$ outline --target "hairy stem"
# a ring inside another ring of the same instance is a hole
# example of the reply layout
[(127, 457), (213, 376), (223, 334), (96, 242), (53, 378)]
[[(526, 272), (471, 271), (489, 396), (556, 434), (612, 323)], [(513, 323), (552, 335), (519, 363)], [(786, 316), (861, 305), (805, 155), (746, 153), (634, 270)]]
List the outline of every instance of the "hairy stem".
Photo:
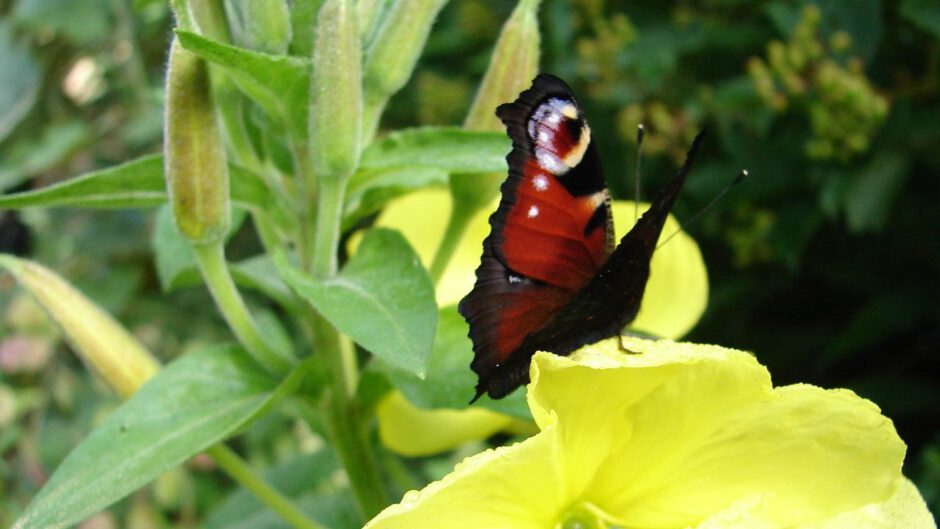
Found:
[(265, 341), (247, 308), (231, 277), (225, 259), (222, 242), (216, 242), (203, 245), (193, 245), (200, 270), (214, 300), (227, 323), (240, 342), (258, 363), (268, 371), (277, 376), (285, 375), (291, 369), (292, 361), (286, 354), (277, 352)]

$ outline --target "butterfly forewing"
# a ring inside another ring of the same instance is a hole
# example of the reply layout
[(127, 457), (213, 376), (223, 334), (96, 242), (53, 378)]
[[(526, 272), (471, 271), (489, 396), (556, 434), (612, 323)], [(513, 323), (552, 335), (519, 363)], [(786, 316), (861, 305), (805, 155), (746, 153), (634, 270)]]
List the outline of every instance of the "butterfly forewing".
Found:
[(484, 243), (484, 250), (474, 289), (461, 302), (459, 310), (469, 323), (475, 356), (471, 367), (479, 375), (478, 394), (487, 390), (494, 396), (501, 392), (489, 386), (490, 375), (500, 369), (506, 376), (497, 384), (508, 392), (527, 377), (527, 364), (507, 371), (507, 362), (528, 336), (541, 328), (595, 276), (613, 249), (613, 235), (609, 197), (596, 150), (591, 140), (590, 129), (570, 89), (562, 80), (542, 74), (514, 102), (500, 107), (496, 113), (506, 125), (514, 147), (508, 156), (509, 176), (503, 185), (500, 205), (489, 221), (493, 230)]

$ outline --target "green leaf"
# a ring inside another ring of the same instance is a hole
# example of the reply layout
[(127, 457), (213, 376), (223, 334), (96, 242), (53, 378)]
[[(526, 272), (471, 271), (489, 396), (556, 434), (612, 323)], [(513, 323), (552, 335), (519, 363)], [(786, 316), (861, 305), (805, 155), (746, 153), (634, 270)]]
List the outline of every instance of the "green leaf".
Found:
[(39, 189), (10, 195), (0, 196), (0, 207), (15, 208), (31, 207), (68, 206), (102, 208), (147, 207), (166, 202), (166, 190), (163, 178), (163, 157), (159, 155), (150, 155), (116, 166), (82, 175), (62, 182)]
[(186, 459), (224, 439), (256, 416), (278, 396), (277, 385), (239, 348), (232, 346), (217, 346), (183, 356), (158, 373), (96, 429), (67, 457), (14, 525), (16, 529), (42, 528), (51, 529), (69, 526), (125, 496)]
[(309, 57), (311, 56), (316, 34), (316, 17), (323, 0), (308, 0), (303, 2), (291, 2), (290, 11), (290, 15), (292, 31), (292, 38), (289, 47), (289, 51), (291, 55), (303, 57)]
[(230, 265), (230, 271), (236, 284), (243, 287), (253, 289), (264, 294), (277, 302), (283, 307), (290, 309), (296, 309), (297, 305), (290, 289), (283, 281), (278, 273), (277, 268), (272, 258), (266, 254), (261, 254)]
[(389, 201), (417, 189), (434, 185), (447, 185), (448, 173), (437, 168), (426, 167), (416, 168), (396, 168), (380, 170), (369, 170), (359, 171), (351, 177), (347, 190), (343, 224), (346, 230), (360, 219), (377, 212)]
[(855, 233), (864, 232), (881, 231), (886, 223), (896, 196), (908, 176), (908, 160), (899, 154), (891, 153), (883, 153), (876, 156), (868, 166), (852, 179), (845, 191), (845, 208), (846, 220), (850, 231)]
[[(474, 393), (477, 378), (469, 366), (473, 357), (472, 344), (468, 337), (468, 326), (465, 320), (457, 313), (456, 306), (452, 305), (441, 309), (432, 353), (427, 365), (427, 372), (424, 379), (390, 365), (379, 365), (378, 369), (384, 372), (395, 386), (415, 405), (426, 408), (438, 408), (461, 409), (466, 408)], [(500, 400), (484, 398), (477, 404), (493, 410), (526, 419), (532, 418), (525, 399), (525, 391), (519, 390)]]
[(425, 372), (426, 363), (432, 347), (437, 317), (433, 286), (417, 255), (399, 232), (374, 228), (367, 233), (357, 251), (337, 277), (321, 280), (307, 276), (281, 259), (278, 264), (285, 281), (338, 329), (368, 350), (390, 364), (420, 376)]
[(931, 34), (936, 38), (940, 39), (940, 6), (933, 0), (904, 0), (901, 5), (900, 12), (904, 18), (921, 29)]
[(205, 60), (220, 65), (236, 85), (247, 95), (258, 103), (270, 114), (283, 120), (298, 137), (305, 137), (306, 133), (308, 92), (311, 69), (309, 61), (295, 57), (271, 55), (252, 51), (221, 43), (184, 30), (177, 30), (177, 36), (182, 46)]
[(152, 239), (152, 244), (157, 275), (164, 293), (186, 285), (196, 285), (200, 279), (192, 246), (178, 231), (173, 220), (172, 211), (168, 206), (163, 206), (157, 213)]
[[(62, 182), (31, 191), (0, 196), (0, 208), (18, 208), (63, 206), (97, 208), (127, 208), (156, 206), (167, 202), (166, 185), (163, 176), (163, 155), (148, 155), (126, 163), (78, 176)], [(258, 175), (241, 167), (229, 165), (232, 200), (235, 204), (248, 209), (267, 212), (281, 225), (290, 221), (280, 200), (273, 195)]]
[(40, 87), (40, 75), (39, 66), (26, 48), (15, 43), (12, 24), (6, 21), (0, 21), (0, 72), (3, 72), (3, 81), (0, 85), (0, 141), (7, 137), (13, 129), (30, 110), (36, 101)]
[(0, 164), (0, 190), (11, 188), (51, 168), (62, 161), (89, 140), (91, 136), (89, 128), (85, 123), (77, 121), (53, 122), (45, 126), (37, 137), (18, 137), (15, 143), (9, 147)]
[(435, 168), (452, 173), (473, 173), (506, 172), (506, 157), (512, 146), (505, 133), (497, 132), (469, 131), (457, 128), (443, 127), (422, 127), (395, 132), (372, 144), (364, 151), (360, 163), (360, 169), (419, 168)]
[(71, 0), (22, 0), (17, 2), (12, 15), (17, 24), (29, 28), (34, 35), (53, 33), (62, 35), (77, 45), (89, 46), (93, 43), (101, 42), (113, 33), (116, 22), (112, 20), (113, 9), (107, 0), (90, 0), (83, 2), (75, 2)]

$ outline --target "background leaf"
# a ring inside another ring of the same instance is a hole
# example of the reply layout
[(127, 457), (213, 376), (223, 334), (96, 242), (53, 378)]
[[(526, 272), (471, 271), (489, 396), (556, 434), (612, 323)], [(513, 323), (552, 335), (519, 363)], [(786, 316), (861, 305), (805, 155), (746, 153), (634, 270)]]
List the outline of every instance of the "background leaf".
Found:
[(506, 156), (511, 148), (511, 143), (505, 133), (499, 132), (468, 131), (459, 128), (441, 127), (424, 127), (394, 132), (369, 146), (363, 153), (360, 163), (360, 169), (414, 168), (425, 167), (441, 169), (450, 173), (467, 173), (504, 172), (506, 168)]
[(37, 98), (40, 82), (40, 72), (37, 64), (28, 50), (15, 42), (12, 27), (8, 20), (0, 20), (0, 71), (4, 72), (3, 81), (0, 85), (0, 141), (6, 138), (23, 117), (30, 111)]
[(356, 253), (335, 278), (317, 280), (284, 263), (279, 263), (286, 282), (338, 329), (363, 347), (390, 364), (420, 376), (424, 373), (433, 342), (437, 320), (437, 312), (432, 283), (418, 257), (401, 234), (392, 230), (373, 229), (366, 234)]
[(163, 369), (100, 425), (66, 458), (14, 526), (18, 529), (40, 528), (51, 529), (69, 526), (121, 498), (192, 456), (225, 438), (254, 417), (274, 400), (277, 386), (241, 349), (231, 346), (218, 346), (188, 354)]

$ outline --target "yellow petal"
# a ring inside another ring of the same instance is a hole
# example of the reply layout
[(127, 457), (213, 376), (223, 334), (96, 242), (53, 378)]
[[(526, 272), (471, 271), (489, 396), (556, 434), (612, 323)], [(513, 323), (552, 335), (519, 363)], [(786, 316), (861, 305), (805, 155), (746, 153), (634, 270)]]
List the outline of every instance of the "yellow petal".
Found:
[(465, 460), (443, 479), (429, 485), (419, 492), (413, 491), (406, 494), (401, 502), (387, 508), (366, 525), (364, 529), (404, 529), (409, 528), (460, 529), (539, 529), (553, 527), (556, 516), (565, 506), (556, 488), (558, 480), (551, 462), (555, 457), (552, 437), (543, 432), (520, 443), (484, 452)]
[[(838, 514), (827, 520), (817, 523), (799, 524), (790, 527), (794, 529), (936, 529), (936, 524), (923, 499), (912, 482), (902, 477), (897, 480), (896, 492), (886, 501), (868, 504), (860, 508)], [(768, 500), (759, 496), (754, 496), (738, 502), (695, 526), (695, 529), (767, 529), (781, 527), (777, 524), (763, 517), (767, 514), (762, 507)]]
[(775, 527), (820, 521), (871, 502), (884, 501), (893, 491), (905, 450), (890, 421), (879, 413), (878, 407), (846, 390), (827, 391), (805, 384), (772, 389), (767, 371), (746, 353), (717, 347), (625, 338), (624, 346), (638, 355), (621, 352), (616, 339), (584, 348), (567, 359), (539, 352), (533, 361), (530, 403), (539, 426), (556, 425), (565, 482), (581, 491), (582, 497), (616, 519), (619, 525), (634, 527), (682, 527), (698, 523), (743, 501), (754, 501), (761, 518)]
[(915, 485), (907, 479), (902, 477), (898, 482), (895, 493), (885, 502), (869, 504), (856, 510), (844, 513), (817, 525), (808, 525), (799, 529), (936, 529), (937, 525)]
[[(688, 333), (700, 319), (707, 305), (708, 293), (708, 276), (698, 244), (685, 232), (676, 232), (680, 227), (678, 222), (671, 214), (665, 222), (660, 241), (664, 240), (671, 235), (676, 235), (653, 254), (650, 276), (639, 314), (629, 326), (633, 329), (662, 337), (676, 339)], [(614, 201), (612, 210), (619, 239), (635, 222), (634, 201)], [(644, 211), (649, 205), (640, 203), (640, 212)]]
[(446, 451), (472, 440), (483, 439), (509, 427), (514, 422), (511, 417), (482, 408), (470, 408), (465, 410), (445, 409), (424, 409), (411, 404), (399, 391), (392, 391), (380, 403), (377, 410), (380, 438), (385, 446), (402, 455), (412, 457), (432, 455)]

